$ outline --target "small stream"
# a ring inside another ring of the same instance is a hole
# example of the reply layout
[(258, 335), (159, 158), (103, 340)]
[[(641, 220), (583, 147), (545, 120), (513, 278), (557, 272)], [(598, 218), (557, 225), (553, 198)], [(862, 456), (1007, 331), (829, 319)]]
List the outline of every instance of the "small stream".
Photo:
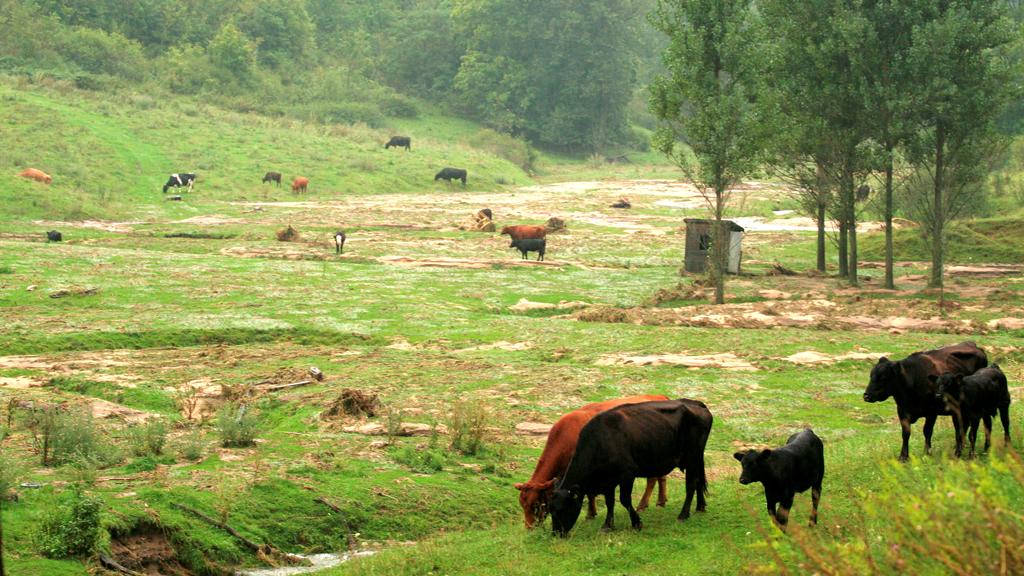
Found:
[(241, 570), (235, 572), (235, 576), (289, 576), (309, 573), (337, 566), (353, 558), (373, 555), (377, 551), (371, 550), (365, 550), (352, 553), (329, 553), (309, 555), (297, 555), (311, 562), (311, 566), (295, 566)]

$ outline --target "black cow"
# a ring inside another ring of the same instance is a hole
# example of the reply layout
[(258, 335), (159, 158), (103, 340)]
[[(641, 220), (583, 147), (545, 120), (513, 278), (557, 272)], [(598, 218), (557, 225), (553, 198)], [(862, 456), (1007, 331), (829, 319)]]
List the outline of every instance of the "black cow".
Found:
[(632, 491), (635, 478), (655, 478), (667, 475), (677, 467), (686, 475), (686, 496), (678, 520), (686, 520), (690, 515), (691, 503), (695, 494), (697, 498), (696, 511), (703, 512), (706, 508), (707, 481), (704, 464), (704, 451), (714, 418), (704, 403), (686, 398), (619, 406), (598, 414), (581, 429), (575, 452), (563, 479), (556, 484), (549, 501), (549, 509), (554, 533), (565, 537), (578, 519), (585, 496), (604, 494), (607, 508), (604, 529), (613, 529), (614, 489), (619, 487), (621, 503), (629, 513), (632, 527), (639, 530), (643, 525), (632, 503)]
[(1009, 410), (1011, 399), (1009, 392), (1007, 378), (996, 363), (969, 376), (947, 373), (935, 378), (937, 388), (936, 397), (944, 402), (949, 410), (960, 415), (959, 419), (954, 418), (954, 423), (959, 423), (962, 428), (959, 432), (962, 438), (963, 429), (969, 430), (970, 449), (969, 458), (974, 456), (979, 421), (983, 420), (985, 427), (985, 438), (984, 451), (989, 450), (991, 443), (992, 419), (998, 411), (1004, 432), (1005, 445), (1010, 445), (1010, 429)]
[(190, 173), (183, 173), (179, 174), (171, 174), (163, 187), (163, 193), (166, 193), (169, 188), (187, 187), (188, 191), (191, 192), (196, 178), (196, 174)]
[(611, 205), (612, 208), (628, 209), (631, 208), (631, 204), (628, 198), (622, 197), (616, 202)]
[(461, 180), (464, 187), (467, 181), (467, 171), (464, 169), (446, 167), (436, 174), (434, 180), (437, 181), (442, 179), (447, 180), (450, 184), (452, 180)]
[(785, 532), (795, 493), (811, 489), (812, 501), (811, 525), (816, 525), (824, 470), (823, 441), (808, 427), (801, 432), (791, 435), (784, 446), (776, 449), (750, 450), (735, 453), (734, 458), (743, 464), (739, 482), (745, 485), (760, 481), (763, 486), (769, 515), (780, 529)]
[(281, 184), (282, 178), (282, 174), (278, 172), (271, 172), (266, 173), (262, 179), (262, 183), (272, 182), (276, 182), (279, 187)]
[(62, 242), (62, 234), (58, 231), (52, 230), (46, 232), (47, 240), (49, 242)]
[[(908, 445), (911, 432), (911, 425), (922, 417), (926, 418), (923, 430), (925, 441), (925, 453), (930, 453), (932, 432), (938, 415), (954, 415), (945, 405), (941, 399), (935, 399), (936, 384), (930, 377), (949, 372), (967, 376), (988, 365), (987, 356), (973, 341), (912, 354), (905, 359), (893, 362), (883, 356), (872, 369), (869, 383), (863, 396), (864, 400), (870, 403), (883, 401), (892, 396), (896, 403), (897, 413), (902, 429), (902, 448), (899, 457), (900, 461), (907, 461), (909, 453)], [(962, 436), (955, 416), (954, 424), (957, 431), (956, 454), (960, 456), (962, 449)]]
[(396, 147), (404, 147), (407, 151), (411, 151), (411, 137), (405, 136), (392, 136), (389, 141), (385, 144), (385, 148), (388, 149), (393, 146)]
[(544, 259), (546, 247), (546, 240), (542, 238), (538, 239), (527, 239), (513, 239), (509, 247), (518, 249), (522, 255), (522, 259), (527, 260), (528, 258), (528, 252), (538, 252), (538, 261), (543, 261)]
[(346, 239), (346, 235), (344, 231), (339, 230), (334, 233), (334, 238), (336, 246), (336, 254), (343, 254), (343, 247)]

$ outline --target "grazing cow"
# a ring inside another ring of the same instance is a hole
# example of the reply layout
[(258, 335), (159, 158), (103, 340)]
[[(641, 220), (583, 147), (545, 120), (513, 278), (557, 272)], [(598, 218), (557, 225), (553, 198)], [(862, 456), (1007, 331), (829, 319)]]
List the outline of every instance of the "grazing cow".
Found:
[(868, 184), (864, 184), (857, 188), (855, 195), (855, 200), (858, 202), (862, 202), (868, 199), (871, 193), (871, 188)]
[(434, 180), (437, 181), (442, 179), (446, 180), (450, 184), (452, 180), (461, 180), (464, 187), (467, 181), (467, 172), (465, 169), (461, 169), (446, 167), (436, 174)]
[(18, 174), (19, 177), (27, 178), (41, 183), (50, 184), (52, 181), (52, 177), (44, 172), (34, 168), (27, 168)]
[[(902, 431), (902, 448), (898, 460), (907, 461), (909, 454), (909, 440), (911, 433), (911, 425), (920, 418), (925, 417), (923, 432), (925, 441), (925, 453), (930, 453), (932, 432), (938, 415), (955, 415), (945, 407), (944, 401), (935, 398), (936, 384), (929, 376), (937, 377), (947, 371), (964, 376), (969, 375), (988, 365), (987, 356), (973, 341), (959, 344), (912, 354), (906, 358), (894, 362), (883, 356), (872, 369), (869, 383), (863, 396), (864, 400), (870, 403), (884, 401), (890, 397), (894, 398)], [(959, 433), (960, 428), (955, 420), (955, 427), (958, 432), (956, 440), (956, 455), (960, 456), (962, 448), (962, 437)]]
[(303, 177), (299, 176), (294, 179), (291, 188), (293, 193), (306, 192), (309, 182), (308, 178)]
[(385, 148), (388, 149), (393, 146), (396, 147), (404, 147), (407, 151), (411, 151), (411, 138), (407, 136), (392, 136), (389, 141), (385, 144)]
[(49, 242), (62, 242), (62, 234), (58, 231), (52, 230), (46, 232), (47, 240)]
[(514, 226), (506, 226), (501, 229), (500, 235), (509, 235), (512, 240), (527, 239), (535, 239), (546, 238), (547, 230), (544, 226), (536, 225), (516, 225)]
[(336, 254), (343, 254), (343, 247), (346, 239), (346, 235), (343, 230), (339, 230), (335, 232), (334, 237), (336, 248)]
[(633, 529), (642, 529), (642, 523), (632, 504), (632, 490), (635, 477), (655, 478), (667, 475), (676, 467), (686, 475), (686, 496), (678, 520), (684, 520), (690, 516), (690, 507), (695, 493), (697, 497), (697, 512), (705, 512), (707, 484), (704, 463), (704, 450), (711, 430), (713, 418), (706, 405), (699, 401), (680, 399), (618, 406), (594, 416), (581, 430), (576, 449), (565, 475), (553, 491), (549, 505), (554, 533), (565, 537), (579, 518), (584, 496), (604, 494), (608, 513), (603, 528), (609, 530), (614, 527), (613, 513), (615, 487), (620, 489), (620, 502), (628, 511)]
[(528, 252), (538, 252), (538, 261), (543, 261), (546, 248), (546, 240), (542, 238), (538, 239), (513, 239), (510, 245), (510, 248), (515, 248), (520, 251), (524, 260), (528, 260)]
[(276, 182), (279, 187), (282, 181), (282, 174), (278, 172), (271, 172), (266, 173), (262, 179), (262, 183), (272, 182)]
[(774, 522), (782, 531), (786, 530), (790, 510), (792, 506), (795, 493), (811, 489), (812, 501), (811, 525), (817, 525), (818, 508), (824, 471), (823, 445), (821, 439), (808, 427), (801, 432), (791, 435), (784, 446), (776, 449), (752, 450), (734, 453), (734, 458), (742, 463), (742, 470), (739, 482), (744, 485), (760, 481), (763, 486), (769, 514)]
[(192, 192), (195, 180), (196, 180), (196, 174), (192, 173), (176, 173), (169, 176), (168, 180), (163, 187), (163, 193), (166, 193), (169, 188), (187, 187), (187, 192)]
[(958, 434), (962, 437), (963, 430), (969, 430), (970, 449), (969, 457), (973, 459), (975, 452), (976, 438), (980, 420), (984, 420), (985, 434), (984, 452), (989, 450), (991, 443), (992, 419), (998, 411), (1004, 432), (1005, 445), (1010, 445), (1010, 431), (1009, 408), (1011, 401), (1006, 376), (996, 363), (967, 376), (950, 372), (935, 378), (937, 389), (936, 398), (942, 400), (950, 411), (959, 414), (959, 418), (954, 418), (954, 422), (962, 427)]
[[(547, 514), (547, 505), (551, 492), (558, 477), (564, 476), (577, 445), (580, 431), (584, 425), (599, 413), (619, 405), (669, 399), (661, 395), (642, 395), (588, 404), (561, 417), (549, 431), (544, 449), (532, 475), (527, 482), (514, 484), (519, 493), (519, 501), (523, 511), (526, 528), (533, 528), (535, 524), (543, 522)], [(642, 510), (646, 508), (655, 483), (659, 486), (658, 506), (664, 506), (666, 501), (666, 478), (648, 479), (647, 488), (636, 510)], [(589, 496), (587, 519), (595, 517), (597, 512), (593, 495)]]
[(631, 204), (628, 198), (623, 197), (618, 201), (611, 205), (612, 208), (616, 208), (627, 209), (631, 208)]

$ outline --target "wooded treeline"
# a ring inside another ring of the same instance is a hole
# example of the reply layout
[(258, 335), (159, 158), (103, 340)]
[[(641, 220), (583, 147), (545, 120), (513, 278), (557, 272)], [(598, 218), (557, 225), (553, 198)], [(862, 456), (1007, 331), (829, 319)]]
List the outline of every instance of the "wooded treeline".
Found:
[(233, 108), (328, 122), (363, 122), (379, 126), (385, 116), (416, 116), (427, 101), (449, 114), (466, 117), (548, 148), (583, 153), (623, 145), (646, 147), (646, 132), (632, 130), (631, 123), (652, 124), (643, 104), (642, 84), (658, 64), (661, 41), (644, 18), (655, 0), (605, 0), (597, 3), (566, 0), (85, 0), (0, 0), (0, 27), (20, 32), (0, 36), (0, 68), (15, 72), (44, 70), (69, 76), (84, 88), (104, 88), (112, 82), (128, 82), (205, 98)]
[[(715, 220), (723, 219), (730, 189), (751, 174), (766, 167), (791, 184), (807, 213), (819, 220), (818, 269), (825, 271), (826, 223), (836, 222), (839, 275), (858, 285), (858, 222), (868, 199), (881, 197), (887, 237), (885, 286), (893, 288), (892, 224), (895, 194), (902, 195), (901, 212), (918, 222), (932, 254), (931, 286), (942, 287), (946, 224), (982, 203), (987, 176), (1008, 157), (1007, 128), (1015, 123), (1022, 91), (1021, 1), (1013, 0), (706, 0), (660, 0), (654, 22), (671, 40), (666, 56), (667, 71), (652, 84), (652, 108), (663, 122), (655, 139), (656, 145), (681, 167), (704, 195)], [(717, 302), (724, 301), (724, 249), (711, 252)]]

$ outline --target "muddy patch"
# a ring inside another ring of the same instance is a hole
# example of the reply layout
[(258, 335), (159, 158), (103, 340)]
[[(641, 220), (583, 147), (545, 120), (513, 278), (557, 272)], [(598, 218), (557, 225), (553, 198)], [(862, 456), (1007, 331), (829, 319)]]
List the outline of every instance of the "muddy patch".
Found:
[(497, 341), (497, 342), (460, 349), (452, 351), (456, 353), (496, 350), (511, 351), (521, 351), (530, 349), (534, 346), (532, 342), (517, 342)]
[(115, 403), (100, 399), (92, 399), (91, 404), (92, 414), (94, 418), (103, 419), (114, 418), (122, 420), (129, 423), (142, 423), (157, 415), (137, 410)]
[(721, 353), (723, 354), (703, 355), (670, 354), (652, 355), (628, 355), (618, 354), (604, 355), (594, 363), (600, 366), (658, 366), (667, 365), (680, 366), (693, 369), (710, 368), (717, 368), (732, 371), (758, 371), (757, 367), (731, 353)]
[(17, 389), (24, 389), (40, 387), (44, 386), (44, 382), (37, 378), (25, 377), (20, 376), (18, 377), (0, 377), (0, 388)]
[(588, 303), (576, 301), (569, 302), (565, 301), (561, 301), (557, 304), (530, 301), (522, 297), (516, 304), (509, 307), (510, 311), (519, 313), (537, 310), (570, 310), (584, 308), (590, 305)]
[(830, 364), (843, 361), (852, 360), (869, 360), (873, 361), (890, 353), (886, 352), (852, 352), (836, 355), (831, 355), (815, 351), (803, 351), (784, 358), (778, 359), (795, 364), (800, 365)]
[(111, 557), (120, 565), (141, 574), (157, 576), (190, 576), (194, 574), (178, 560), (177, 554), (168, 537), (159, 527), (148, 525), (126, 534), (116, 534), (112, 536), (110, 544)]

